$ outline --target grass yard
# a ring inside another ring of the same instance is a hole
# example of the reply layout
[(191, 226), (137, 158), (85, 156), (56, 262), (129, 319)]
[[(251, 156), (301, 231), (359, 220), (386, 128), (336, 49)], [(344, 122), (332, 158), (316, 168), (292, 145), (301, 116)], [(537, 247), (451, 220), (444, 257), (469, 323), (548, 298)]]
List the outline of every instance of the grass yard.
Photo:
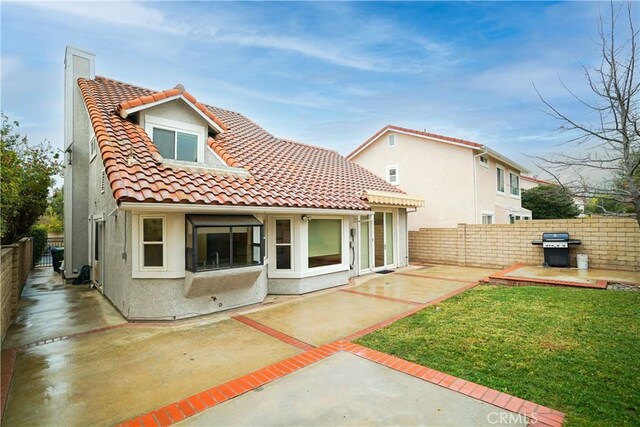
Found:
[(640, 425), (640, 292), (607, 291), (546, 287), (511, 287), (482, 285), (444, 302), (359, 339), (359, 344), (372, 348), (565, 412), (565, 425), (575, 426), (596, 425)]

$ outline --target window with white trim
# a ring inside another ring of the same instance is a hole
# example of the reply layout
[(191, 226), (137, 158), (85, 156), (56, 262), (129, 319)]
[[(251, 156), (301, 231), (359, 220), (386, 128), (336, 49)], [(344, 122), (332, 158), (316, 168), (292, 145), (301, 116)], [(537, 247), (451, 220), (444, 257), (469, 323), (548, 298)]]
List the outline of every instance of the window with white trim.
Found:
[(387, 167), (387, 181), (392, 184), (398, 184), (399, 180), (398, 166), (390, 166), (392, 167)]
[(494, 223), (494, 215), (492, 214), (484, 214), (483, 212), (482, 217), (482, 224), (489, 225)]
[(519, 176), (515, 174), (511, 173), (510, 174), (510, 191), (511, 195), (515, 196), (519, 196), (520, 195)]
[(479, 160), (482, 166), (487, 167), (488, 167), (489, 161), (488, 162), (488, 157), (483, 155), (479, 157)]
[(275, 219), (276, 243), (276, 269), (281, 270), (292, 270), (292, 221), (289, 219)]
[(162, 269), (165, 265), (164, 257), (165, 249), (165, 221), (164, 217), (155, 217), (147, 216), (141, 218), (141, 269)]
[(342, 219), (311, 219), (308, 223), (308, 267), (311, 268), (341, 264), (342, 262)]
[(90, 141), (90, 161), (91, 161), (96, 157), (97, 153), (97, 143), (96, 138), (97, 137), (93, 136)]
[(388, 146), (391, 147), (395, 146), (396, 144), (395, 136), (394, 134), (390, 134), (389, 136), (388, 134)]
[(152, 138), (154, 143), (158, 149), (163, 158), (194, 162), (198, 162), (198, 135), (194, 133), (190, 133), (162, 128), (154, 126)]
[(503, 168), (497, 167), (497, 171), (496, 175), (497, 179), (497, 192), (502, 193), (506, 192), (505, 191), (505, 172)]

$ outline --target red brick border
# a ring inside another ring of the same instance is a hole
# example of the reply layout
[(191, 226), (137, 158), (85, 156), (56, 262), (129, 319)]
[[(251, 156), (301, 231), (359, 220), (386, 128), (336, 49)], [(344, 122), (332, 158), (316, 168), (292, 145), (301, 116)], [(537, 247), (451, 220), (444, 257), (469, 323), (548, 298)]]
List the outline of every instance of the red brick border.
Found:
[(369, 293), (358, 291), (351, 289), (341, 289), (340, 292), (345, 292), (363, 296), (371, 297), (399, 303), (415, 305), (422, 305), (422, 303), (396, 298), (390, 297)]
[(463, 379), (410, 362), (400, 358), (349, 342), (343, 344), (343, 350), (363, 358), (388, 367), (395, 370), (482, 401), (506, 410), (524, 415), (530, 419), (530, 425), (541, 426), (560, 427), (563, 423), (565, 415), (561, 412), (519, 398)]
[(236, 316), (232, 316), (231, 318), (251, 327), (255, 329), (279, 340), (303, 350), (310, 350), (314, 348), (314, 346), (290, 336), (281, 332), (256, 321), (242, 315), (238, 315)]
[(0, 399), (0, 418), (1, 420), (4, 414), (11, 382), (13, 375), (17, 354), (17, 349), (7, 349), (1, 351), (1, 366), (2, 370), (0, 376), (1, 376)]
[(508, 276), (506, 275), (517, 270), (520, 268), (525, 266), (525, 264), (518, 263), (511, 266), (492, 275), (487, 278), (483, 279), (484, 282), (499, 281), (500, 284), (515, 285), (525, 286), (531, 284), (554, 286), (559, 286), (574, 287), (596, 289), (606, 289), (608, 282), (605, 280), (596, 280), (596, 283), (588, 283), (541, 278), (537, 278), (514, 276)]
[(354, 340), (391, 324), (399, 320), (414, 314), (429, 306), (435, 305), (447, 299), (464, 292), (478, 285), (480, 282), (473, 282), (464, 286), (442, 296), (426, 303), (392, 317), (361, 330), (353, 333), (343, 338), (343, 340), (349, 341)]
[(168, 405), (147, 414), (142, 415), (121, 424), (120, 426), (132, 427), (149, 426), (168, 426), (238, 396), (248, 392), (326, 358), (341, 350), (341, 342), (335, 342), (317, 348), (313, 348), (305, 352), (250, 373)]

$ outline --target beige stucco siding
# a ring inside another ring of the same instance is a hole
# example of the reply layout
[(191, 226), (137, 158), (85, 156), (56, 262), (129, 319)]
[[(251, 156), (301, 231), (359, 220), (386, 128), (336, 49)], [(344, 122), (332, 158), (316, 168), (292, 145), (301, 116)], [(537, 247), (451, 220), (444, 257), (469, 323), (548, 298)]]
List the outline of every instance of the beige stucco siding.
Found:
[(435, 142), (395, 132), (396, 145), (389, 148), (386, 134), (356, 156), (353, 160), (381, 177), (387, 178), (387, 167), (398, 166), (400, 188), (409, 194), (425, 199), (425, 206), (408, 215), (409, 230), (415, 230), (422, 226), (439, 227), (452, 227), (460, 223), (470, 223), (474, 221), (473, 165), (473, 153), (470, 149), (450, 144)]
[[(480, 220), (475, 222), (481, 222), (481, 215), (485, 212), (490, 213), (494, 213), (494, 223), (509, 223), (509, 213), (519, 211), (521, 206), (521, 201), (520, 196), (514, 196), (510, 194), (510, 173), (520, 176), (520, 172), (490, 157), (488, 167), (482, 165), (476, 157), (476, 170), (478, 186), (478, 213), (480, 216)], [(497, 168), (504, 170), (504, 193), (497, 192)], [(520, 186), (524, 180), (520, 179)]]

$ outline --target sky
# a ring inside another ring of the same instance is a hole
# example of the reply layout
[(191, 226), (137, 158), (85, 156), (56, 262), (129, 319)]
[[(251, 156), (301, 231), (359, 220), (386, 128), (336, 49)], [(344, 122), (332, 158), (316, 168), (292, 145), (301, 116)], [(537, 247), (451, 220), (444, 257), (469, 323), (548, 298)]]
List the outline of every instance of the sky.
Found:
[(533, 85), (552, 103), (578, 119), (590, 119), (562, 85), (562, 81), (579, 96), (590, 97), (582, 67), (598, 65), (597, 24), (599, 8), (606, 12), (609, 3), (584, 2), (157, 2), (1, 2), (1, 107), (4, 113), (21, 124), (20, 129), (33, 141), (49, 140), (57, 149), (63, 146), (63, 65), (65, 45), (72, 45), (96, 54), (96, 74), (161, 91), (180, 83), (200, 101), (244, 114), (276, 136), (327, 147), (346, 154), (388, 123), (471, 140), (487, 145), (538, 173), (530, 157), (566, 149), (562, 142), (568, 138), (556, 131), (559, 123), (545, 113)]

